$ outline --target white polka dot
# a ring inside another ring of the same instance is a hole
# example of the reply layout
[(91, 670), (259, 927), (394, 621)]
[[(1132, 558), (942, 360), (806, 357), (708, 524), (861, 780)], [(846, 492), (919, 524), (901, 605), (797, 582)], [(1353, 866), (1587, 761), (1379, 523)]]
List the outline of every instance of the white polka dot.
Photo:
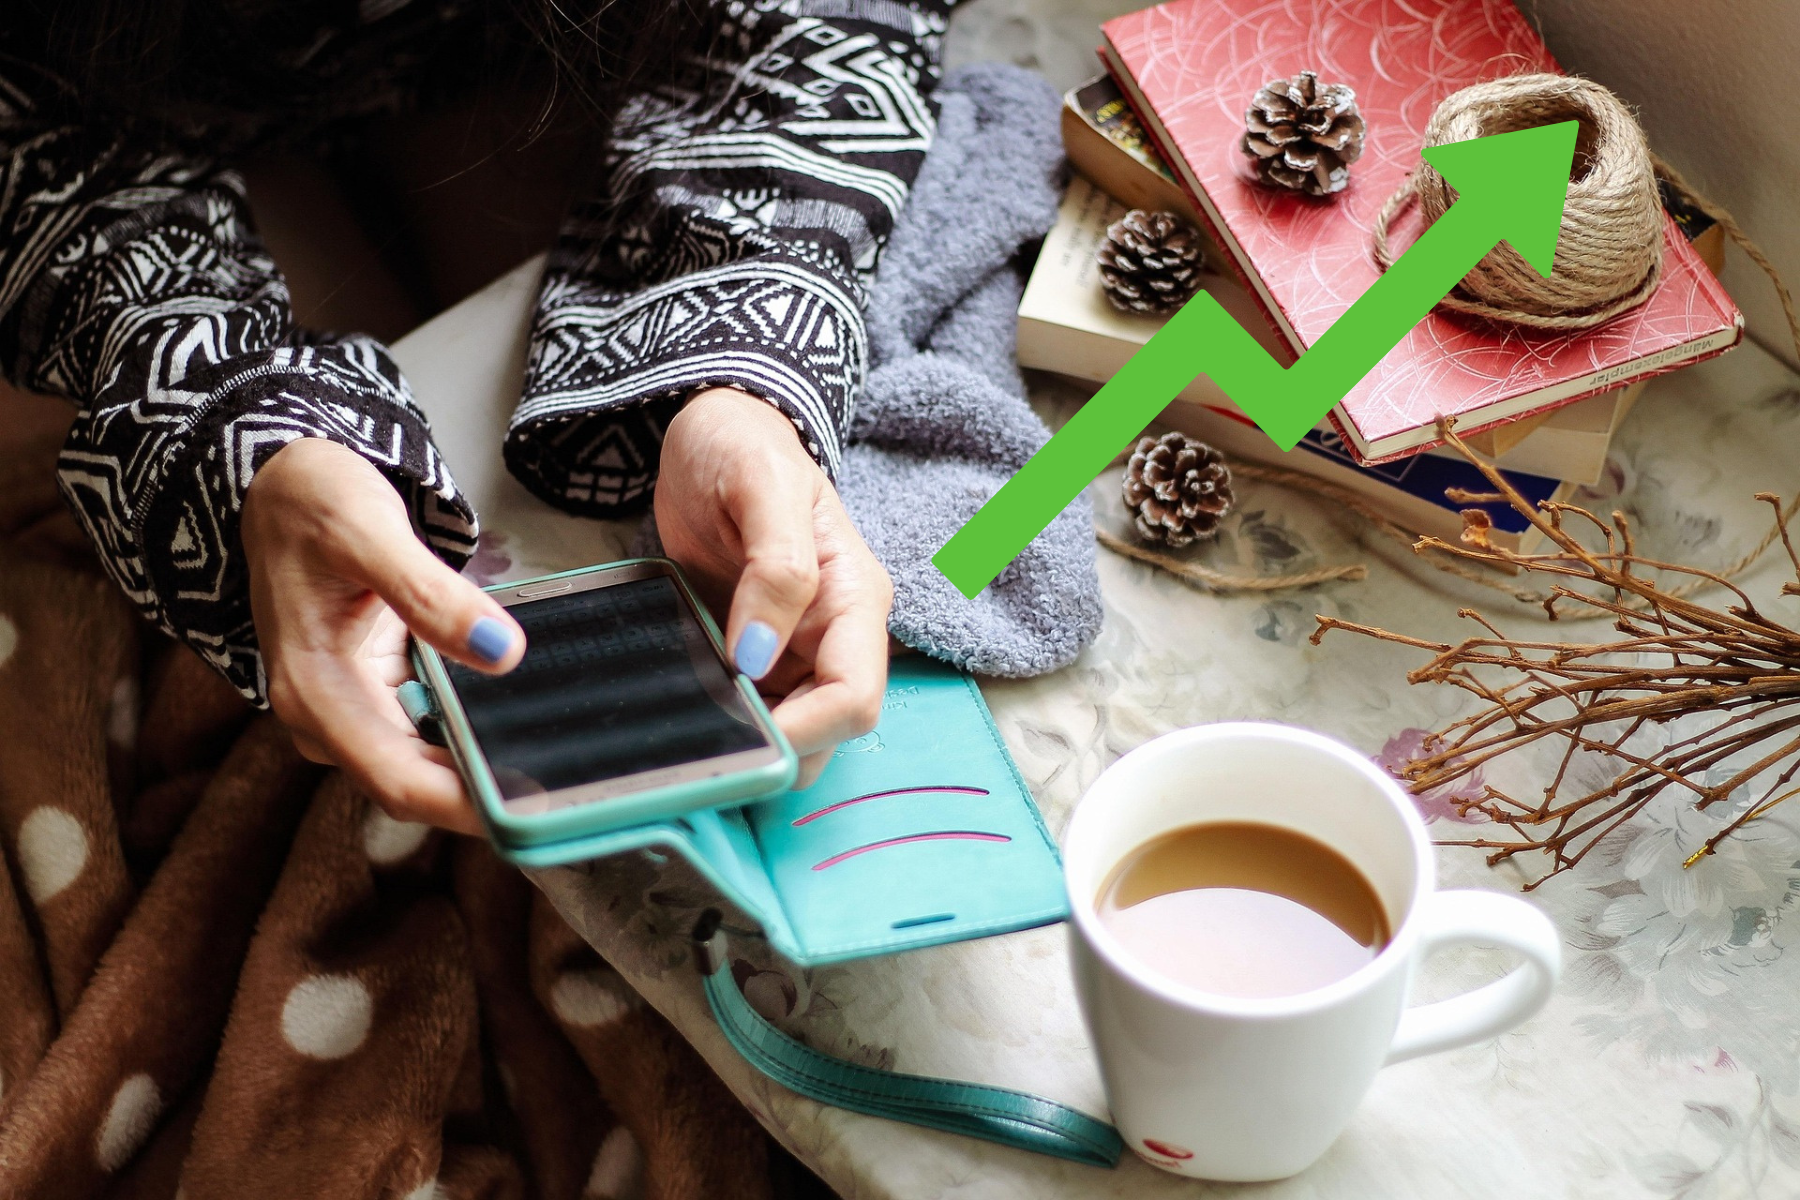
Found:
[(570, 1024), (581, 1026), (596, 1026), (617, 1020), (635, 1007), (635, 999), (622, 994), (625, 985), (609, 972), (596, 969), (563, 973), (556, 981), (551, 990), (552, 1006), (559, 1017)]
[(281, 1017), (282, 1032), (287, 1042), (300, 1053), (319, 1059), (337, 1059), (353, 1053), (363, 1042), (371, 1025), (373, 1002), (367, 988), (357, 979), (347, 976), (319, 975), (300, 980), (290, 992), (284, 1004)]
[(584, 1200), (628, 1200), (641, 1194), (643, 1162), (640, 1150), (629, 1130), (622, 1126), (615, 1126), (604, 1138), (597, 1152), (590, 1175), (583, 1192)]
[(31, 810), (19, 828), (17, 851), (27, 890), (34, 902), (40, 906), (62, 891), (82, 873), (88, 853), (88, 841), (80, 822), (65, 809), (44, 805)]
[(162, 1099), (155, 1083), (148, 1074), (140, 1073), (128, 1077), (118, 1089), (98, 1133), (96, 1144), (96, 1161), (103, 1171), (112, 1172), (125, 1165), (138, 1151), (152, 1130), (162, 1107)]
[(434, 1178), (425, 1182), (406, 1194), (403, 1200), (442, 1200), (447, 1195), (439, 1188), (438, 1181)]
[(4, 665), (10, 658), (16, 649), (18, 638), (17, 627), (10, 618), (0, 613), (0, 666)]
[(397, 864), (413, 854), (424, 842), (431, 829), (423, 823), (397, 821), (379, 808), (372, 807), (364, 823), (362, 834), (365, 853), (373, 864), (384, 866)]

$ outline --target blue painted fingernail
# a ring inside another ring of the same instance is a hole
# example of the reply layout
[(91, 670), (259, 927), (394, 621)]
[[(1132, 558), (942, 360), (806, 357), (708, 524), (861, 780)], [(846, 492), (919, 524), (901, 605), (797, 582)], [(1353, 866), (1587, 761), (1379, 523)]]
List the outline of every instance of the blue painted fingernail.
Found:
[(760, 621), (752, 621), (746, 625), (739, 637), (734, 654), (735, 663), (739, 670), (753, 679), (759, 679), (768, 673), (773, 665), (778, 643), (778, 635), (772, 627)]
[(498, 619), (484, 616), (477, 621), (470, 630), (467, 639), (468, 648), (476, 656), (489, 663), (497, 663), (506, 655), (512, 646), (515, 637), (509, 627)]

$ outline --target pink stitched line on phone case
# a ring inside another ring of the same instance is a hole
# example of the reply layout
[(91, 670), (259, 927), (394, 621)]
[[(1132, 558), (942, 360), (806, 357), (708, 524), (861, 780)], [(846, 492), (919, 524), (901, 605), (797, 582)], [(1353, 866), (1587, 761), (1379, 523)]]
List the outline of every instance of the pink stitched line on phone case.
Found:
[(952, 785), (930, 785), (895, 789), (867, 794), (828, 805), (793, 821), (792, 826), (797, 827), (852, 805), (874, 799), (903, 794), (927, 792), (944, 792), (975, 795), (991, 795), (988, 789), (970, 786)]
[(1011, 838), (1005, 835), (975, 831), (941, 831), (911, 835), (884, 840), (848, 850), (824, 860), (814, 866), (811, 870), (820, 871), (867, 852), (909, 843), (937, 840), (971, 840), (991, 842), (1010, 842)]

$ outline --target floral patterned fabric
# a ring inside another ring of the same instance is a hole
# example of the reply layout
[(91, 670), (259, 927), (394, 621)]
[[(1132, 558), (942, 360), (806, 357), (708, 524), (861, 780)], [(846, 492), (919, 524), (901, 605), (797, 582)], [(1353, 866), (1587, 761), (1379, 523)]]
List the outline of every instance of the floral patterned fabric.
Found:
[[(1546, 1012), (1498, 1040), (1383, 1071), (1342, 1140), (1308, 1173), (1256, 1193), (1279, 1198), (1644, 1197), (1696, 1200), (1800, 1196), (1800, 949), (1800, 805), (1773, 811), (1687, 871), (1680, 863), (1731, 814), (1700, 815), (1671, 797), (1566, 873), (1532, 892), (1565, 935), (1566, 977)], [(1107, 614), (1100, 640), (1071, 667), (1035, 680), (985, 683), (984, 694), (1055, 834), (1085, 789), (1118, 755), (1171, 728), (1220, 719), (1271, 719), (1316, 728), (1391, 763), (1464, 708), (1461, 695), (1404, 683), (1420, 656), (1403, 648), (1338, 634), (1312, 647), (1313, 613), (1328, 613), (1435, 638), (1465, 633), (1455, 609), (1470, 603), (1508, 628), (1579, 637), (1578, 625), (1553, 630), (1503, 597), (1420, 566), (1410, 554), (1297, 493), (1248, 484), (1210, 560), (1219, 567), (1272, 572), (1356, 560), (1370, 562), (1370, 579), (1266, 596), (1214, 596), (1112, 555), (1100, 559)], [(844, 1196), (859, 1200), (951, 1195), (989, 1200), (1236, 1195), (1167, 1176), (1133, 1159), (1111, 1173), (826, 1108), (771, 1084), (734, 1053), (715, 1028), (688, 958), (685, 933), (717, 896), (681, 865), (627, 857), (538, 877), (567, 919), (688, 1037), (758, 1117)], [(742, 917), (731, 922), (734, 973), (754, 1005), (813, 1046), (858, 1062), (1030, 1089), (1102, 1114), (1105, 1102), (1075, 1000), (1060, 926), (807, 972), (777, 960)], [(1800, 488), (1790, 448), (1800, 430), (1800, 380), (1749, 344), (1719, 360), (1654, 382), (1618, 439), (1606, 481), (1580, 499), (1627, 512), (1651, 553), (1718, 566), (1737, 558), (1767, 527), (1754, 491)], [(484, 582), (582, 565), (624, 553), (633, 524), (576, 520), (533, 499), (504, 473), (489, 434), (510, 411), (505, 361), (521, 362), (535, 275), (527, 268), (394, 348), (423, 397), (447, 458), (490, 524), (471, 571)], [(1414, 998), (1433, 1000), (1479, 985), (1506, 968), (1499, 952), (1454, 951), (1424, 964)], [(1515, 868), (1488, 869), (1477, 850), (1442, 849), (1441, 886), (1515, 890), (1531, 876)], [(1786, 619), (1800, 619), (1800, 599), (1775, 597), (1786, 565), (1771, 559), (1747, 578), (1752, 596)], [(1438, 841), (1468, 836), (1446, 794), (1418, 800)], [(1037, 406), (1055, 424), (1082, 398), (1072, 386), (1036, 379)], [(494, 328), (517, 328), (494, 369), (472, 369), (465, 356)], [(1487, 780), (1515, 788), (1545, 777), (1544, 764), (1496, 762)], [(1113, 478), (1093, 489), (1096, 512), (1125, 528)]]

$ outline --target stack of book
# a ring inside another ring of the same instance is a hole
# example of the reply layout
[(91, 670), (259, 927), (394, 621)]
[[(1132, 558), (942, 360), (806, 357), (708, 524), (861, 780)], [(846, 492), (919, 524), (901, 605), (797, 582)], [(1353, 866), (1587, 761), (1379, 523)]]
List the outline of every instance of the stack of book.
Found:
[[(1274, 7), (1261, 0), (1174, 0), (1106, 23), (1100, 56), (1109, 73), (1068, 92), (1062, 119), (1066, 147), (1077, 172), (1029, 281), (1018, 316), (1021, 364), (1102, 383), (1157, 331), (1159, 320), (1115, 310), (1101, 290), (1093, 256), (1109, 225), (1132, 207), (1181, 211), (1210, 236), (1215, 254), (1204, 285), (1278, 360), (1292, 362), (1378, 277), (1369, 249), (1373, 216), (1417, 162), (1425, 124), (1439, 100), (1467, 85), (1506, 74), (1560, 69), (1509, 0), (1296, 0)], [(1715, 278), (1723, 251), (1722, 232), (1706, 218), (1666, 196), (1664, 280), (1646, 303), (1591, 330), (1545, 332), (1433, 312), (1292, 451), (1283, 453), (1203, 375), (1169, 406), (1163, 420), (1230, 453), (1301, 469), (1351, 488), (1415, 531), (1453, 539), (1461, 529), (1460, 505), (1445, 498), (1446, 489), (1489, 490), (1480, 473), (1438, 442), (1438, 417), (1454, 416), (1460, 434), (1531, 499), (1556, 499), (1602, 476), (1609, 444), (1648, 378), (1722, 352), (1741, 339), (1742, 317)], [(1271, 190), (1253, 181), (1240, 148), (1244, 109), (1259, 86), (1306, 68), (1353, 88), (1369, 131), (1347, 190), (1325, 201)], [(1529, 552), (1535, 533), (1521, 515), (1491, 505), (1496, 540)], [(1401, 249), (1418, 233), (1416, 220), (1397, 229)]]

